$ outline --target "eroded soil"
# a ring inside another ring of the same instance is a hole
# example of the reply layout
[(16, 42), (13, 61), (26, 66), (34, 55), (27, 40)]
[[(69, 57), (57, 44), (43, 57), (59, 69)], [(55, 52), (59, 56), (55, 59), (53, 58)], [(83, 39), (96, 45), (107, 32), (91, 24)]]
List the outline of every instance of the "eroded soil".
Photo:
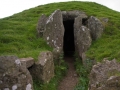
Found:
[(65, 61), (67, 62), (69, 68), (67, 72), (67, 74), (60, 83), (58, 87), (58, 90), (74, 90), (74, 87), (77, 85), (78, 81), (78, 76), (75, 70), (74, 65), (74, 58), (72, 57), (65, 57)]

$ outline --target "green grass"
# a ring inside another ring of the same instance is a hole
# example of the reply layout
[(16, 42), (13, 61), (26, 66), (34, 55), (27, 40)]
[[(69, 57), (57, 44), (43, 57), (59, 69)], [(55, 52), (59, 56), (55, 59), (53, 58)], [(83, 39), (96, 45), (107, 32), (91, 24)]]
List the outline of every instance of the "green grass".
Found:
[(89, 80), (89, 74), (93, 65), (95, 62), (96, 61), (88, 59), (84, 60), (85, 64), (85, 65), (82, 64), (82, 60), (77, 56), (77, 53), (75, 56), (75, 61), (74, 66), (75, 64), (76, 71), (79, 76), (79, 81), (77, 85), (74, 90), (88, 90)]

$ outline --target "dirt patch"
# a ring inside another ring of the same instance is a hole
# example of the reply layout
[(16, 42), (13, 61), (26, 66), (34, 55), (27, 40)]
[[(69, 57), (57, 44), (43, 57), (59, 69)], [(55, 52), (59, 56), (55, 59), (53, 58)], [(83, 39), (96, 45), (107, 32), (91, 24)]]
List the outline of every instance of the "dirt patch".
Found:
[(67, 62), (69, 68), (67, 72), (67, 74), (60, 83), (58, 87), (58, 90), (74, 90), (74, 88), (77, 84), (78, 82), (78, 78), (79, 78), (75, 70), (74, 65), (74, 58), (72, 57), (65, 57), (65, 61)]

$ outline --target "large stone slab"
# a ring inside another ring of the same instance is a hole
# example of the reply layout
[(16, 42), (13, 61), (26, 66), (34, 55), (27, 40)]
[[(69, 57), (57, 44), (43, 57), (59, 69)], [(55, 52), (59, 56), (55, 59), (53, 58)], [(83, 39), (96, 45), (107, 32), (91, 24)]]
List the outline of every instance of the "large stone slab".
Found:
[(33, 90), (33, 83), (32, 78), (29, 72), (26, 67), (26, 64), (22, 62), (15, 56), (0, 56), (0, 90)]
[(38, 57), (38, 61), (34, 64), (36, 65), (34, 65), (30, 68), (29, 69), (29, 70), (31, 74), (34, 79), (42, 81), (44, 83), (48, 83), (54, 75), (54, 65), (52, 52), (48, 51), (44, 52), (41, 52), (39, 56)]
[(64, 32), (64, 28), (63, 23), (62, 14), (60, 10), (57, 10), (53, 12), (49, 17), (46, 22), (46, 25), (45, 30), (43, 34), (44, 39), (47, 41), (47, 44), (54, 48), (61, 47), (63, 47), (63, 42)]
[(74, 10), (72, 11), (62, 11), (63, 19), (64, 21), (68, 20), (72, 20), (79, 16), (82, 18), (86, 18), (89, 17), (85, 14), (86, 13), (78, 10)]
[(75, 44), (75, 48), (81, 58), (83, 57), (83, 53), (85, 53), (90, 46), (92, 41), (90, 33), (90, 31), (87, 27), (82, 25), (82, 18), (81, 17), (77, 17), (76, 19), (75, 17), (74, 30), (74, 34)]
[(104, 29), (104, 27), (100, 20), (93, 16), (91, 16), (88, 20), (88, 27), (90, 30), (91, 36), (93, 40), (95, 40), (101, 37), (102, 33)]
[(43, 33), (45, 30), (46, 22), (48, 18), (49, 17), (47, 17), (43, 14), (38, 21), (37, 30), (37, 36), (39, 37), (43, 37)]
[(101, 63), (99, 63), (93, 66), (93, 67), (90, 74), (89, 89), (90, 90), (120, 90), (120, 63), (116, 62), (116, 61), (115, 59), (111, 61), (104, 59), (105, 60)]

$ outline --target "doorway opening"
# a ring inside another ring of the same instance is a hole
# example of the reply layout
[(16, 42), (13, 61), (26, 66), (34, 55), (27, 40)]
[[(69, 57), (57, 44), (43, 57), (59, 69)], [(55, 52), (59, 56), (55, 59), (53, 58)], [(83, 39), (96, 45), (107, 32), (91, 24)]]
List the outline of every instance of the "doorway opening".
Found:
[(74, 37), (74, 18), (73, 20), (69, 20), (63, 21), (63, 23), (65, 30), (64, 35), (63, 46), (64, 56), (73, 56), (75, 51)]

